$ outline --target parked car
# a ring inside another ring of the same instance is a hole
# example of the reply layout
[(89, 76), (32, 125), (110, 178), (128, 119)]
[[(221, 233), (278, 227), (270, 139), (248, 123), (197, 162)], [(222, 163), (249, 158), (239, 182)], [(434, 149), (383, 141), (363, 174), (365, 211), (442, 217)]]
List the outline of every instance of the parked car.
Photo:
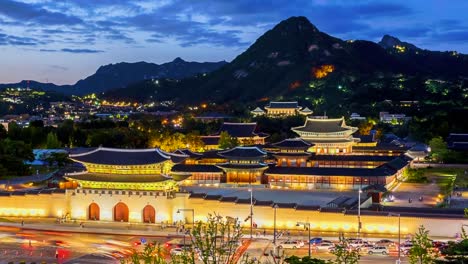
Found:
[(289, 249), (295, 249), (303, 247), (301, 245), (301, 244), (296, 241), (288, 240), (287, 241), (281, 242), (279, 245), (280, 248)]
[(350, 246), (355, 248), (359, 248), (363, 246), (368, 244), (368, 242), (366, 241), (361, 240), (363, 239), (351, 239), (348, 241), (349, 245)]
[(374, 254), (378, 254), (387, 255), (388, 253), (388, 248), (385, 246), (377, 246), (373, 247), (369, 249), (368, 250), (368, 254), (370, 255)]
[(395, 242), (391, 240), (385, 239), (381, 239), (383, 240), (380, 240), (374, 243), (376, 244), (373, 245), (378, 246), (388, 246), (386, 247), (393, 245), (395, 245)]
[(170, 250), (170, 255), (175, 256), (183, 255), (185, 251), (183, 248), (174, 248)]
[(310, 239), (309, 243), (312, 244), (319, 244), (323, 242), (323, 239), (319, 237), (315, 237), (315, 238)]
[(410, 243), (403, 243), (405, 244), (401, 244), (399, 248), (400, 248), (400, 252), (401, 252), (406, 255), (407, 255), (409, 251), (412, 247), (413, 245)]
[(317, 250), (328, 250), (330, 248), (336, 246), (332, 243), (324, 242), (317, 244), (314, 246)]

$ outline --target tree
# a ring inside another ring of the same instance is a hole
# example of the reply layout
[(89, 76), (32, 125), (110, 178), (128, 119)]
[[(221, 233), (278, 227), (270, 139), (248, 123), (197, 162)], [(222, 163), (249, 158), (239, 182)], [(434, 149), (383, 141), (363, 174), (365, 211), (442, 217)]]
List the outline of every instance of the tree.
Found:
[(431, 149), (431, 154), (430, 156), (434, 161), (441, 162), (443, 161), (448, 152), (446, 142), (439, 136), (440, 137), (436, 137), (432, 138), (429, 142), (429, 145)]
[(426, 264), (433, 263), (434, 259), (432, 255), (432, 243), (428, 236), (429, 235), (429, 231), (425, 229), (425, 227), (421, 225), (416, 233), (412, 239), (412, 247), (409, 251), (409, 262), (412, 264)]
[(197, 131), (193, 131), (193, 132), (186, 134), (185, 139), (188, 150), (189, 149), (192, 151), (198, 152), (203, 150), (204, 146), (204, 144), (202, 140), (201, 141), (200, 133)]
[(57, 165), (59, 167), (63, 167), (68, 164), (72, 163), (72, 162), (68, 157), (68, 153), (64, 152), (53, 152), (52, 154), (51, 152), (45, 160), (48, 162), (49, 166)]
[(437, 261), (437, 263), (449, 263), (464, 264), (468, 263), (468, 239), (465, 237), (462, 241), (458, 242), (450, 241), (449, 240), (447, 248), (443, 249), (442, 252), (445, 256), (443, 261)]
[(199, 249), (200, 259), (204, 264), (219, 263), (234, 264), (236, 261), (234, 255), (242, 237), (242, 228), (239, 221), (228, 217), (224, 218), (218, 215), (214, 214), (208, 216), (206, 223), (200, 221), (195, 224), (194, 228), (190, 233), (193, 247)]
[[(188, 243), (183, 247), (186, 249), (181, 256), (173, 256), (170, 263), (175, 264), (194, 264), (199, 260), (205, 264), (214, 264), (218, 263), (229, 264), (239, 263), (252, 264), (258, 264), (258, 262), (251, 259), (248, 255), (244, 255), (241, 259), (236, 258), (235, 255), (241, 242), (242, 234), (242, 229), (239, 220), (214, 214), (208, 216), (206, 222), (198, 221), (194, 226), (193, 230), (188, 230), (189, 238), (186, 238), (192, 243)], [(141, 252), (134, 251), (129, 258), (121, 260), (121, 264), (127, 264), (154, 263), (158, 264), (167, 263), (164, 259), (167, 253), (158, 245), (145, 245), (145, 249)]]
[(235, 147), (239, 145), (237, 138), (231, 136), (227, 131), (224, 131), (220, 133), (220, 138), (218, 144), (220, 149), (227, 149)]
[(49, 132), (47, 135), (46, 148), (49, 149), (56, 149), (61, 147), (60, 141), (58, 139), (56, 134), (52, 132)]
[(329, 261), (323, 260), (322, 259), (312, 258), (308, 256), (307, 256), (300, 258), (296, 256), (292, 256), (287, 258), (283, 261), (289, 264), (330, 264), (333, 262)]
[(30, 145), (26, 144), (22, 141), (18, 141), (7, 139), (0, 141), (0, 176), (20, 176), (29, 175), (30, 171), (29, 166), (25, 164), (25, 161), (33, 161), (34, 157), (32, 149)]
[(335, 249), (331, 252), (335, 255), (336, 259), (335, 259), (334, 263), (339, 264), (357, 264), (359, 261), (360, 257), (359, 252), (357, 249), (350, 246), (348, 241), (345, 238), (343, 234), (341, 234), (339, 238), (339, 243), (335, 245)]

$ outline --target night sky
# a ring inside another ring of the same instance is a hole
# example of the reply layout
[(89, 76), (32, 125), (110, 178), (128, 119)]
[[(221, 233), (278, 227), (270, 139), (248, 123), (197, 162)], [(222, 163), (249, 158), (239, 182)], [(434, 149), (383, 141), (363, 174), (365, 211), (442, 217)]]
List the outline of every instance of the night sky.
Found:
[(262, 34), (279, 22), (291, 16), (305, 16), (323, 32), (345, 39), (362, 39), (379, 41), (384, 34), (389, 34), (423, 48), (434, 50), (455, 50), (468, 54), (468, 14), (468, 1), (446, 0), (363, 1), (359, 0), (328, 1), (324, 0), (185, 0), (49, 0), (0, 0), (0, 83), (15, 82), (25, 79), (53, 82), (59, 84), (73, 83), (95, 72), (100, 65), (125, 61), (130, 62), (143, 61), (159, 63), (170, 61), (177, 57), (190, 61), (229, 61), (242, 52)]

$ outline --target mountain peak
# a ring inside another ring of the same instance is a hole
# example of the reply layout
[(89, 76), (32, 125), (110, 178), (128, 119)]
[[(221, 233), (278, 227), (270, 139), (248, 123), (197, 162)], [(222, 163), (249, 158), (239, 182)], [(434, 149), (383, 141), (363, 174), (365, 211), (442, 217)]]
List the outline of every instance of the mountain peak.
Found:
[(410, 43), (401, 41), (401, 40), (396, 37), (387, 34), (383, 36), (381, 40), (378, 44), (384, 48), (387, 49), (395, 48), (395, 46), (400, 46), (404, 47), (409, 50), (415, 50), (419, 49), (414, 45)]
[(293, 16), (280, 22), (280, 23), (275, 26), (275, 29), (291, 29), (291, 27), (297, 27), (299, 31), (304, 29), (311, 28), (313, 32), (318, 32), (318, 30), (306, 17), (302, 16)]
[(175, 63), (179, 63), (186, 62), (186, 61), (179, 57), (177, 57), (171, 62)]

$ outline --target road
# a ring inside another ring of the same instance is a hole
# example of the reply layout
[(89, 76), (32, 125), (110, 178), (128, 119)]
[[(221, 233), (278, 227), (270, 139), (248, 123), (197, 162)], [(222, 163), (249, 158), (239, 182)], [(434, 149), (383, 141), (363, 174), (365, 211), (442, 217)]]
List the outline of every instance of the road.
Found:
[[(117, 235), (108, 235), (77, 233), (70, 233), (26, 230), (10, 232), (4, 228), (0, 234), (0, 264), (7, 263), (12, 261), (16, 263), (22, 261), (33, 262), (45, 261), (52, 263), (68, 264), (79, 263), (120, 263), (119, 259), (125, 254), (130, 254), (133, 249), (142, 249), (144, 245), (135, 245), (135, 241), (140, 241), (142, 237)], [(144, 237), (148, 241), (152, 241), (163, 244), (173, 238), (169, 237)]]
[[(120, 263), (119, 259), (125, 254), (130, 254), (132, 249), (141, 250), (144, 246), (135, 244), (143, 237), (149, 242), (155, 242), (164, 245), (164, 249), (171, 249), (165, 245), (173, 239), (182, 240), (181, 236), (172, 228), (167, 228), (163, 230), (156, 228), (149, 230), (148, 227), (139, 225), (131, 227), (127, 224), (117, 223), (110, 224), (100, 223), (85, 223), (86, 228), (80, 228), (78, 224), (57, 224), (49, 223), (41, 224), (37, 221), (29, 221), (23, 226), (18, 222), (0, 224), (0, 264), (11, 262), (19, 263), (21, 261), (34, 262), (41, 262), (67, 264), (90, 263)], [(268, 229), (266, 236), (262, 234), (254, 236), (253, 240), (243, 244), (237, 258), (241, 259), (241, 253), (245, 253), (262, 261), (268, 259), (267, 255), (272, 249), (272, 237)], [(376, 255), (370, 256), (363, 254), (360, 263), (394, 263), (398, 255), (394, 252), (388, 256)], [(285, 256), (297, 255), (305, 257), (308, 253), (307, 245), (300, 249), (293, 250), (285, 249)], [(335, 256), (323, 250), (321, 251), (313, 251), (312, 256), (324, 259), (331, 259)], [(397, 240), (394, 236), (388, 237), (366, 234), (363, 238), (371, 242), (384, 238), (390, 239), (396, 242)], [(287, 236), (281, 237), (278, 242), (289, 239), (297, 239), (306, 240), (304, 234), (292, 232), (291, 237)], [(338, 241), (338, 237), (331, 234), (316, 234), (324, 239)], [(243, 239), (248, 239), (249, 235), (245, 235)], [(405, 264), (406, 258), (401, 258)], [(445, 241), (448, 239), (436, 239)]]

